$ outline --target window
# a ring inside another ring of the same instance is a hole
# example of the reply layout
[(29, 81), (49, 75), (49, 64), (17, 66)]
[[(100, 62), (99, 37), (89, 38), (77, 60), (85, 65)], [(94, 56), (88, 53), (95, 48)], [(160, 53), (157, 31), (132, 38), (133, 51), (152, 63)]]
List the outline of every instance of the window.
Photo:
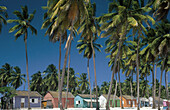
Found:
[(124, 104), (124, 101), (121, 102)]
[(30, 98), (30, 103), (38, 103), (38, 98), (32, 98), (31, 100)]
[(21, 103), (25, 103), (25, 98), (21, 98)]
[(129, 100), (129, 104), (130, 106), (130, 102)]
[(80, 101), (76, 101), (76, 104), (80, 104)]

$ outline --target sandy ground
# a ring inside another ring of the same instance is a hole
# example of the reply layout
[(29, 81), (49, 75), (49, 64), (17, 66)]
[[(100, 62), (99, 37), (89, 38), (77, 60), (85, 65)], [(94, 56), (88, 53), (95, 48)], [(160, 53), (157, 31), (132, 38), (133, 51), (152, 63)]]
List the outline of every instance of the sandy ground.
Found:
[[(97, 110), (94, 108), (69, 108), (66, 110)], [(119, 107), (115, 107), (117, 108), (110, 108), (110, 110), (137, 110), (137, 108), (126, 108), (122, 109)], [(140, 108), (140, 110), (156, 110), (158, 109), (153, 109), (150, 107), (142, 107), (144, 108)], [(54, 108), (52, 109), (40, 109), (43, 110), (61, 110), (58, 108)], [(100, 110), (107, 110), (104, 108), (100, 108)], [(41, 110), (39, 109), (31, 109), (34, 110)], [(161, 110), (164, 110), (162, 108), (161, 106)]]

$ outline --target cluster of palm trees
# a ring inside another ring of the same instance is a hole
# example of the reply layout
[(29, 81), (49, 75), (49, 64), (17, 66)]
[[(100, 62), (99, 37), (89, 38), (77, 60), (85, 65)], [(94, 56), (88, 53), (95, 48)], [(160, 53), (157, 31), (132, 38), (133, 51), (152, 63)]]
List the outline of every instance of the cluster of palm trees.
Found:
[[(84, 44), (79, 44), (77, 47), (80, 53), (84, 50), (84, 55), (88, 60), (93, 57), (94, 72), (95, 78), (95, 85), (96, 97), (98, 97), (98, 91), (96, 75), (95, 56), (95, 49), (99, 51), (100, 44), (96, 44), (94, 43), (98, 37), (96, 36), (107, 37), (109, 38), (106, 42), (106, 52), (111, 54), (107, 57), (110, 58), (109, 66), (112, 66), (111, 69), (113, 71), (108, 92), (107, 103), (106, 109), (109, 110), (109, 101), (112, 89), (113, 82), (115, 73), (118, 73), (120, 94), (121, 96), (120, 71), (122, 70), (128, 76), (132, 77), (134, 73), (136, 73), (137, 85), (137, 96), (139, 101), (139, 76), (141, 75), (145, 77), (152, 72), (153, 92), (153, 100), (155, 96), (156, 71), (157, 67), (161, 67), (161, 73), (159, 89), (159, 99), (161, 94), (161, 89), (162, 77), (164, 70), (166, 75), (169, 70), (170, 60), (170, 38), (169, 29), (170, 31), (169, 21), (164, 20), (166, 17), (169, 10), (169, 0), (149, 0), (147, 4), (144, 0), (110, 0), (109, 9), (108, 7), (109, 12), (97, 18), (95, 17), (96, 5), (91, 3), (90, 0), (48, 0), (47, 5), (42, 8), (48, 11), (44, 15), (44, 21), (42, 25), (42, 29), (48, 28), (45, 34), (49, 36), (49, 40), (53, 42), (60, 41), (59, 51), (58, 84), (59, 97), (59, 101), (60, 109), (63, 110), (62, 101), (61, 102), (62, 95), (62, 91), (64, 87), (64, 80), (67, 62), (67, 59), (69, 59), (68, 63), (67, 92), (68, 90), (69, 80), (71, 43), (73, 38), (76, 34), (81, 34), (81, 39), (79, 42)], [(18, 19), (7, 20), (8, 23), (13, 23), (17, 24), (8, 31), (12, 32), (16, 31), (15, 35), (16, 39), (23, 35), (24, 37), (26, 57), (26, 66), (28, 86), (28, 92), (30, 93), (28, 66), (27, 44), (28, 32), (29, 28), (33, 34), (37, 34), (37, 30), (31, 25), (31, 21), (33, 20), (35, 12), (28, 14), (28, 10), (27, 6), (23, 6), (25, 7), (21, 7), (22, 12), (18, 11), (14, 11), (13, 14), (17, 16)], [(66, 49), (62, 71), (61, 70), (61, 44), (65, 42), (66, 41), (65, 49)], [(3, 16), (7, 17), (6, 7), (1, 6), (0, 9), (1, 13), (0, 20), (6, 25), (6, 21)], [(168, 99), (168, 94), (167, 79), (165, 79), (166, 83), (166, 93)], [(156, 18), (157, 23), (155, 23), (154, 17), (152, 17), (150, 13), (152, 13)], [(89, 67), (87, 63), (88, 77), (89, 75)], [(98, 100), (97, 98), (97, 109), (99, 109)], [(138, 101), (138, 110), (140, 109), (139, 107), (140, 103)], [(131, 83), (131, 94), (133, 92)], [(28, 102), (28, 108), (30, 108), (29, 101)], [(155, 108), (155, 103), (153, 103), (153, 108)], [(29, 100), (30, 94), (29, 93), (28, 100)], [(90, 82), (90, 76), (89, 78), (89, 84)], [(131, 78), (131, 82), (134, 81)], [(160, 110), (160, 105), (158, 107)], [(69, 32), (69, 35), (66, 34)], [(2, 27), (1, 23), (0, 27)]]

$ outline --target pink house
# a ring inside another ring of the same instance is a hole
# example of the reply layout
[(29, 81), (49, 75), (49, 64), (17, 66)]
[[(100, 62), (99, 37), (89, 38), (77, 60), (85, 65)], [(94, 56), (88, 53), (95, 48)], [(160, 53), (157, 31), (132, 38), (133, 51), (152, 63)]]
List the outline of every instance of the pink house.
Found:
[[(50, 108), (58, 108), (58, 92), (54, 91), (49, 91), (44, 97), (44, 101), (47, 101), (47, 105), (46, 106)], [(67, 107), (69, 108), (73, 108), (74, 106), (74, 97), (69, 91), (67, 101)], [(62, 101), (63, 107), (65, 107), (66, 97), (66, 92), (62, 92)]]

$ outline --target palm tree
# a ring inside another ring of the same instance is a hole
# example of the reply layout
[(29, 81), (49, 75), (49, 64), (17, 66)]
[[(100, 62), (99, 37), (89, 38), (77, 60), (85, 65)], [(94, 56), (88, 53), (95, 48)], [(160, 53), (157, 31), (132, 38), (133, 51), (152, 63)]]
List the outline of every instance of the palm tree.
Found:
[(87, 77), (87, 74), (86, 73), (82, 73), (82, 75), (81, 73), (79, 78), (78, 76), (78, 84), (80, 88), (80, 92), (81, 90), (83, 94), (87, 89), (88, 89), (89, 85)]
[[(87, 64), (87, 68), (89, 83), (90, 91), (91, 105), (91, 109), (92, 107), (92, 95), (91, 91), (92, 93), (90, 80), (89, 65), (89, 60), (91, 59), (93, 51), (92, 52), (91, 41), (88, 41), (84, 39), (82, 39), (78, 41), (80, 43), (77, 45), (77, 49), (79, 49), (79, 53), (82, 53), (84, 50), (84, 55), (82, 55), (88, 59)], [(96, 40), (94, 38), (93, 43), (94, 48), (100, 52), (102, 51), (98, 48), (101, 47), (103, 47), (99, 44), (95, 43)]]
[(99, 108), (98, 101), (98, 95), (97, 97), (98, 93), (97, 86), (96, 71), (95, 58), (95, 48), (93, 44), (93, 42), (96, 38), (97, 40), (97, 33), (99, 37), (100, 31), (99, 26), (94, 17), (95, 17), (95, 9), (96, 5), (95, 4), (91, 4), (90, 1), (88, 5), (87, 4), (88, 14), (87, 19), (83, 21), (78, 32), (79, 33), (77, 34), (82, 33), (81, 36), (82, 37), (88, 42), (90, 42), (91, 46), (93, 59), (94, 73), (95, 78), (96, 94), (96, 110), (100, 109)]
[(28, 10), (27, 6), (23, 7), (22, 5), (21, 9), (22, 7), (22, 12), (16, 11), (13, 12), (13, 14), (17, 16), (18, 19), (11, 19), (6, 22), (11, 23), (16, 23), (16, 25), (14, 27), (10, 28), (9, 33), (13, 32), (17, 30), (17, 31), (14, 36), (15, 36), (16, 41), (21, 35), (24, 35), (25, 50), (26, 54), (26, 69), (27, 73), (28, 89), (28, 109), (30, 109), (30, 86), (29, 79), (28, 66), (28, 62), (27, 47), (27, 43), (28, 31), (28, 27), (31, 30), (32, 34), (38, 35), (37, 34), (37, 30), (30, 24), (34, 17), (34, 15), (36, 11), (34, 10), (35, 11), (31, 14), (28, 14)]
[(154, 0), (150, 2), (153, 4), (153, 8), (154, 14), (153, 12), (154, 18), (155, 16), (157, 21), (158, 21), (166, 18), (168, 14), (170, 7), (169, 3), (170, 5), (170, 0)]
[(21, 71), (19, 67), (18, 66), (14, 67), (14, 69), (16, 71), (13, 71), (11, 77), (9, 79), (11, 83), (12, 86), (16, 89), (20, 87), (23, 83), (24, 82), (26, 82), (25, 78), (25, 74), (21, 74)]
[(4, 87), (10, 84), (10, 79), (13, 71), (13, 67), (9, 66), (11, 65), (7, 63), (5, 63), (0, 70), (0, 79), (1, 83), (0, 87)]
[(58, 76), (56, 66), (52, 64), (51, 64), (49, 65), (48, 66), (44, 72), (44, 73), (48, 74), (44, 77), (45, 83), (48, 87), (48, 90), (56, 91), (58, 87), (58, 78), (57, 74)]
[[(7, 24), (7, 22), (6, 21), (5, 18), (8, 18), (8, 15), (7, 12), (6, 12), (7, 8), (5, 6), (0, 6), (0, 34), (2, 29), (2, 23)], [(3, 17), (3, 16), (5, 16)], [(6, 17), (4, 18), (4, 17)]]
[(109, 83), (105, 81), (103, 83), (102, 81), (101, 89), (100, 89), (102, 93), (103, 94), (107, 94), (108, 92), (109, 87)]
[[(54, 17), (51, 21), (51, 16), (53, 15), (54, 11), (53, 9), (56, 4), (57, 4), (59, 0), (48, 0), (47, 2), (47, 6), (41, 8), (46, 9), (47, 9), (47, 11), (44, 15), (44, 20), (46, 21), (44, 21), (42, 26), (41, 29), (48, 28), (45, 34), (45, 35), (49, 35), (49, 41), (54, 42), (58, 41), (60, 42), (59, 47), (59, 58), (58, 73), (58, 90), (60, 91), (60, 81), (61, 83), (60, 76), (61, 78), (60, 74), (61, 70), (60, 72), (61, 64), (61, 43), (65, 43), (63, 42), (66, 41), (67, 37), (67, 32), (65, 28), (63, 28), (63, 22), (61, 22), (58, 26), (57, 23), (55, 21), (56, 17)], [(61, 100), (60, 97), (60, 92), (58, 94), (58, 99)], [(58, 101), (58, 105), (60, 105), (59, 103)]]
[[(42, 94), (43, 94), (43, 88), (45, 88), (45, 85), (43, 83), (43, 79), (42, 74), (39, 70), (38, 72), (32, 75), (31, 78), (32, 78), (30, 82), (31, 85), (30, 86), (31, 91), (36, 91)], [(47, 90), (46, 89), (46, 91), (47, 91)]]
[[(66, 46), (67, 49), (65, 54), (64, 63), (62, 71), (62, 75), (60, 84), (59, 88), (59, 101), (60, 109), (63, 110), (61, 99), (62, 97), (62, 90), (65, 72), (67, 60), (68, 54), (69, 49), (71, 41), (73, 37), (72, 38), (73, 30), (73, 26), (76, 30), (79, 26), (80, 22), (82, 22), (85, 18), (88, 12), (87, 11), (85, 3), (89, 0), (78, 0), (80, 1), (74, 0), (59, 0), (58, 2), (54, 3), (53, 11), (50, 17), (51, 22), (55, 17), (55, 22), (53, 28), (53, 30), (59, 25), (61, 25), (64, 30), (70, 29), (70, 36), (69, 36), (67, 41)], [(51, 32), (53, 33), (53, 31)]]
[(170, 36), (169, 32), (170, 28), (169, 21), (162, 21), (160, 24), (156, 25), (156, 29), (157, 33), (156, 34), (157, 38), (152, 42), (152, 46), (154, 47), (155, 51), (157, 51), (158, 55), (160, 55), (160, 58), (163, 60), (160, 60), (161, 68), (161, 75), (160, 79), (159, 92), (159, 98), (158, 109), (160, 110), (160, 103), (161, 89), (162, 77), (164, 69), (165, 71), (165, 66), (167, 61), (170, 44), (170, 41), (169, 43), (170, 37), (168, 36)]

